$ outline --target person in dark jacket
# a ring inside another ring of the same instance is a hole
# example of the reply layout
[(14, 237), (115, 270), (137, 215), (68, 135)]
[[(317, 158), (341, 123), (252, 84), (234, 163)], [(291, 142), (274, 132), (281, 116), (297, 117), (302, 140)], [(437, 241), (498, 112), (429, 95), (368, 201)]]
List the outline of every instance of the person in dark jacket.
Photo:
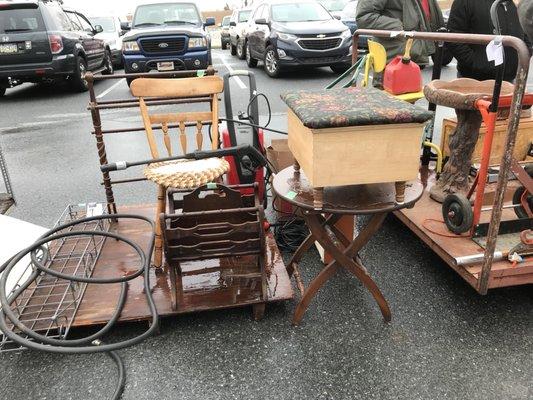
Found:
[[(444, 21), (441, 10), (436, 0), (359, 0), (356, 13), (356, 23), (359, 28), (367, 29), (428, 32), (435, 31), (444, 26)], [(413, 46), (411, 54), (413, 61), (419, 64), (427, 64), (431, 55), (435, 52), (434, 43), (429, 41), (415, 40)], [(400, 38), (375, 39), (384, 46), (387, 52), (388, 62), (398, 55), (403, 54), (405, 46), (405, 39)]]
[(530, 43), (533, 42), (533, 0), (521, 0), (518, 7), (518, 12), (521, 25), (528, 38)]
[[(455, 0), (452, 6), (449, 17), (448, 30), (455, 33), (486, 34), (497, 34), (490, 15), (490, 10), (494, 0)], [(457, 60), (458, 76), (480, 80), (496, 79), (496, 68), (493, 61), (488, 61), (485, 45), (479, 45), (452, 43), (448, 43), (448, 48)], [(498, 14), (502, 35), (511, 35), (525, 40), (524, 33), (520, 25), (516, 6), (512, 1), (508, 1), (498, 8)], [(515, 49), (505, 47), (505, 54), (506, 61), (504, 79), (511, 82), (515, 79), (518, 65), (518, 58)]]

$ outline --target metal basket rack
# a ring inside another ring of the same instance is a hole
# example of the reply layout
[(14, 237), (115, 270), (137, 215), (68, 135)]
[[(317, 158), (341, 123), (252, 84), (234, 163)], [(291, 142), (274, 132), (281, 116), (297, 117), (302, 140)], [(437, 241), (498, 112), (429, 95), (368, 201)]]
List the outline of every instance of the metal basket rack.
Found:
[[(65, 339), (68, 335), (87, 288), (87, 284), (72, 282), (41, 273), (35, 278), (34, 282), (13, 301), (12, 308), (22, 322), (29, 328), (51, 338), (60, 339)], [(91, 277), (105, 241), (105, 237), (96, 237), (88, 236), (78, 237), (74, 236), (51, 242), (48, 246), (49, 256), (45, 264), (48, 268), (71, 275)], [(94, 214), (94, 210), (98, 213), (105, 213), (106, 205), (93, 203), (90, 204), (69, 205), (56, 223), (56, 227)], [(63, 231), (109, 231), (110, 225), (108, 220), (101, 220), (88, 223), (81, 223), (73, 226)], [(0, 352), (14, 351), (23, 349), (1, 334), (0, 339)], [(27, 281), (34, 271), (31, 261), (12, 291), (12, 294)]]

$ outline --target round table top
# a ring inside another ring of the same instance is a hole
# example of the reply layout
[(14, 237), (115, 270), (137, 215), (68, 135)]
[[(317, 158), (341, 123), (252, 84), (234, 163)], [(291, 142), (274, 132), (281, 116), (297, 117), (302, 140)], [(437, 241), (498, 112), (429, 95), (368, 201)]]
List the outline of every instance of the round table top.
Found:
[(402, 205), (395, 202), (395, 183), (387, 183), (329, 187), (324, 188), (323, 201), (323, 208), (319, 211), (314, 210), (314, 198), (313, 189), (302, 170), (297, 175), (292, 165), (275, 175), (273, 182), (273, 190), (284, 201), (308, 211), (336, 214), (373, 214), (392, 211), (412, 207), (422, 196), (425, 187), (418, 181), (406, 182), (405, 201)]

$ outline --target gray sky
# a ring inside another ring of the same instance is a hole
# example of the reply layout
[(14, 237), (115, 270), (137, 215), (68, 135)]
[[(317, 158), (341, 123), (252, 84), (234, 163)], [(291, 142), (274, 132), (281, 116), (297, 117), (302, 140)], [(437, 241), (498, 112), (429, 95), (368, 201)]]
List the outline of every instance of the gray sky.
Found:
[[(137, 4), (146, 2), (146, 0), (68, 0), (64, 0), (64, 4), (69, 7), (79, 10), (89, 15), (105, 15), (114, 13), (120, 16), (124, 16), (130, 13), (133, 13)], [(190, 0), (197, 3), (202, 11), (211, 10), (222, 10), (227, 3), (231, 6), (243, 4), (241, 0)]]

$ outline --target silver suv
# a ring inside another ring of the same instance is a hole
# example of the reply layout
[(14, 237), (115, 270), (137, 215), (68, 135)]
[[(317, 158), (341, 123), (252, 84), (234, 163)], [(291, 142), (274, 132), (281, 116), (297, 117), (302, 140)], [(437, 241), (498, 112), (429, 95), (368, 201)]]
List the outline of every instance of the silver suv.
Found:
[(242, 8), (244, 9), (235, 10), (232, 15), (230, 21), (230, 27), (229, 31), (230, 37), (230, 41), (231, 55), (237, 55), (239, 59), (244, 60), (246, 55), (245, 50), (245, 31), (252, 9), (250, 8)]

